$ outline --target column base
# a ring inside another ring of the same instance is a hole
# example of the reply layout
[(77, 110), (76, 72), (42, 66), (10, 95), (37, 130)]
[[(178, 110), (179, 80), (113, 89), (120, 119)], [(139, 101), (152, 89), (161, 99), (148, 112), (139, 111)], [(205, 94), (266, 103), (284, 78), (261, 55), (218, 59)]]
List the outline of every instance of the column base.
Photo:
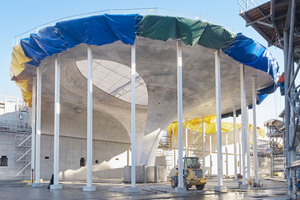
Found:
[(187, 191), (185, 187), (176, 187), (175, 190), (175, 192), (180, 193), (188, 192)]
[(91, 192), (92, 191), (96, 191), (96, 187), (94, 186), (84, 186), (83, 189), (83, 191)]
[(34, 188), (42, 188), (43, 186), (43, 184), (41, 183), (33, 183), (32, 186)]
[(214, 191), (219, 192), (226, 192), (227, 191), (227, 187), (225, 186), (215, 186), (214, 189)]
[(58, 190), (62, 189), (62, 184), (58, 184), (56, 185), (50, 185), (50, 189), (53, 190)]
[(138, 193), (139, 191), (140, 190), (136, 187), (129, 187), (124, 190), (128, 193)]

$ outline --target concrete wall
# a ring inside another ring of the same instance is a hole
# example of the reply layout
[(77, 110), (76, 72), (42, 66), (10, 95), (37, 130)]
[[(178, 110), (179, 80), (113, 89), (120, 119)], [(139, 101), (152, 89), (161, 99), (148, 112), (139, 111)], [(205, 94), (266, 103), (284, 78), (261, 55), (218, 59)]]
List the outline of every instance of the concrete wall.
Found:
[(7, 156), (8, 160), (8, 166), (0, 166), (0, 180), (12, 180), (14, 177), (14, 161), (15, 145), (14, 141), (15, 139), (15, 135), (12, 133), (6, 133), (2, 132), (1, 134), (0, 132), (0, 157), (3, 156)]
[[(93, 140), (93, 179), (104, 179), (108, 178), (112, 179), (119, 178), (123, 178), (123, 167), (128, 164), (129, 158), (128, 152), (130, 145), (127, 143), (120, 143), (108, 141)], [(67, 137), (63, 136), (60, 139), (60, 180), (86, 180), (86, 167), (80, 167), (80, 159), (83, 158), (86, 160), (86, 139), (82, 138)], [(50, 179), (51, 175), (53, 172), (53, 135), (42, 135), (41, 146), (41, 178), (46, 179)]]

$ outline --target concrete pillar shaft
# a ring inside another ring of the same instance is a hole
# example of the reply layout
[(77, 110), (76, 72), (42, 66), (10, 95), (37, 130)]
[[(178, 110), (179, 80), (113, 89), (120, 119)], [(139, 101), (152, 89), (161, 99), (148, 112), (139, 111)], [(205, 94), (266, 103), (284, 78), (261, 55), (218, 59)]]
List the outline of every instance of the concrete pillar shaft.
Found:
[(131, 154), (132, 159), (132, 163), (130, 164), (132, 165), (131, 170), (131, 187), (134, 188), (136, 187), (136, 176), (135, 172), (136, 164), (136, 143), (135, 145), (136, 139), (136, 127), (135, 122), (136, 124), (136, 118), (135, 120), (136, 115), (135, 110), (136, 112), (135, 105), (135, 87), (136, 67), (136, 56), (135, 58), (136, 52), (135, 45), (134, 43), (131, 47), (131, 146), (132, 152), (131, 150), (132, 156)]

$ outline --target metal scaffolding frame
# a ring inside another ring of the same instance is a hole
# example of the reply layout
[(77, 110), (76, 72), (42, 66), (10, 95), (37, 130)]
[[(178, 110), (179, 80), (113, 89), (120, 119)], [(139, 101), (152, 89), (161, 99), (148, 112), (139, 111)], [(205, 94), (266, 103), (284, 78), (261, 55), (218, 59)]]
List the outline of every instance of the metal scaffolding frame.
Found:
[(300, 165), (300, 161), (296, 161), (297, 135), (298, 135), (297, 128), (299, 124), (300, 114), (300, 108), (299, 104), (300, 100), (300, 85), (294, 81), (299, 77), (298, 73), (300, 68), (300, 0), (272, 0), (271, 1), (241, 13), (241, 17), (246, 21), (246, 26), (250, 25), (271, 45), (277, 46), (283, 50), (284, 54), (284, 74), (285, 78), (284, 82), (285, 88), (285, 115), (286, 133), (285, 144), (286, 166), (287, 192), (287, 198), (297, 198), (296, 187), (296, 172)]

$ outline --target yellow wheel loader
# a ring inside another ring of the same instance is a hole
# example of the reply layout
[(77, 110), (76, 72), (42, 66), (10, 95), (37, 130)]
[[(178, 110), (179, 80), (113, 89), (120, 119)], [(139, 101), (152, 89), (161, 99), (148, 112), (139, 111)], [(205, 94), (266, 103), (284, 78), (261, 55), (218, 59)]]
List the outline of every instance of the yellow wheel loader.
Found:
[[(206, 178), (204, 178), (203, 170), (200, 167), (200, 165), (198, 161), (198, 157), (184, 157), (184, 163), (183, 176), (184, 186), (187, 190), (193, 186), (194, 184), (198, 190), (203, 190), (207, 182)], [(178, 186), (178, 168), (174, 176), (172, 177), (171, 182), (171, 186), (174, 188)]]

